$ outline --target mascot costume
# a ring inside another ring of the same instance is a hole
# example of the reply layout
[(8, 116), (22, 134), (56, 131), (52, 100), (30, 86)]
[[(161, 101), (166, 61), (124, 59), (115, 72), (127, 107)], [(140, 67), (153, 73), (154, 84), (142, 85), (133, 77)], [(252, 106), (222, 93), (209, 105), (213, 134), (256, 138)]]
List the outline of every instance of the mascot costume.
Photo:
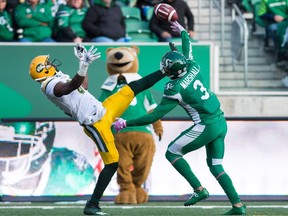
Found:
[[(145, 125), (147, 126), (129, 127), (115, 134), (115, 143), (119, 152), (119, 167), (117, 173), (117, 182), (120, 188), (119, 193), (114, 199), (115, 204), (137, 204), (146, 203), (148, 200), (148, 193), (143, 187), (144, 184), (149, 174), (155, 152), (155, 145), (151, 129), (151, 125)], [(134, 80), (140, 79), (141, 77), (138, 73), (139, 65), (138, 58), (139, 50), (139, 46), (133, 46), (127, 47), (108, 48), (106, 51), (106, 63), (107, 71), (109, 76), (101, 87), (102, 90), (100, 100), (104, 101), (107, 97), (116, 92), (126, 84)], [(121, 117), (126, 118), (124, 119), (136, 118), (152, 111), (157, 105), (149, 90), (147, 90), (140, 93), (135, 97), (126, 111)], [(158, 120), (152, 124), (155, 134), (161, 139), (163, 132), (162, 122)]]

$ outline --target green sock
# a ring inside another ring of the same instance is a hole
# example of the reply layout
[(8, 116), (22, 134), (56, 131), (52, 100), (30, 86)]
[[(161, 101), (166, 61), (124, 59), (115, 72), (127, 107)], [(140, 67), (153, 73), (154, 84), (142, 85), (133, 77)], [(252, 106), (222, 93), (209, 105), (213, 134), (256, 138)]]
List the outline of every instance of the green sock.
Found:
[(234, 187), (232, 181), (228, 175), (228, 174), (225, 173), (221, 175), (218, 180), (219, 183), (225, 192), (228, 197), (228, 198), (232, 204), (234, 204), (240, 202), (240, 200), (239, 196)]
[(180, 158), (171, 165), (187, 180), (194, 190), (195, 189), (200, 188), (201, 184), (197, 177), (195, 176), (186, 160), (184, 158)]

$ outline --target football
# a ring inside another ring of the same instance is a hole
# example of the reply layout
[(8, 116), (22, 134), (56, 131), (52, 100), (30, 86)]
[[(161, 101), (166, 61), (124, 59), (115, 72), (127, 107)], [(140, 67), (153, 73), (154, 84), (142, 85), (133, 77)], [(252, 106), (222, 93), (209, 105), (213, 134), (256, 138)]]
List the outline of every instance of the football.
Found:
[(155, 14), (160, 20), (169, 22), (178, 20), (178, 15), (176, 11), (171, 5), (163, 3), (161, 3), (154, 6), (154, 12)]

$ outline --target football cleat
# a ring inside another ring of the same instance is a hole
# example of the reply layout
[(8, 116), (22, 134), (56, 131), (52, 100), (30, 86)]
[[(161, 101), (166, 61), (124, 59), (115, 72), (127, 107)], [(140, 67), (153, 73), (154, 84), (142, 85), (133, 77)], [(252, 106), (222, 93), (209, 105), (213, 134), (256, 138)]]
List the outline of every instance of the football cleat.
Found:
[(193, 205), (200, 201), (207, 199), (209, 196), (209, 194), (206, 188), (203, 188), (203, 190), (199, 192), (194, 192), (190, 198), (190, 199), (185, 202), (184, 205), (184, 206), (188, 206)]
[(245, 215), (246, 213), (246, 205), (242, 205), (244, 206), (238, 207), (233, 206), (233, 208), (229, 211), (222, 215)]
[(89, 201), (86, 204), (86, 205), (84, 209), (84, 214), (87, 215), (109, 215), (108, 213), (102, 212), (102, 209), (97, 205), (98, 206), (92, 205), (90, 204)]

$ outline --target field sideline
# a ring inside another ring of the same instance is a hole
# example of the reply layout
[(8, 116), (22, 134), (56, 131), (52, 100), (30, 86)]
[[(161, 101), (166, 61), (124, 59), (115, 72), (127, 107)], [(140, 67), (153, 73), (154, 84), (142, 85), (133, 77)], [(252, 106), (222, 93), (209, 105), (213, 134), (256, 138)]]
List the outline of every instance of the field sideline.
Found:
[[(182, 202), (151, 202), (141, 205), (116, 205), (111, 202), (101, 202), (101, 207), (103, 211), (113, 215), (124, 216), (128, 215), (153, 216), (192, 215), (199, 216), (220, 215), (232, 208), (228, 202), (217, 201), (213, 202), (203, 201), (197, 205), (188, 207), (184, 207)], [(9, 202), (0, 202), (0, 216), (15, 216), (48, 215), (59, 216), (82, 215), (83, 208), (85, 204), (84, 200), (77, 202), (59, 202), (55, 203), (49, 202), (41, 203), (21, 202), (23, 203)], [(247, 215), (288, 215), (288, 205), (287, 201), (283, 202), (282, 201), (272, 202), (259, 202), (254, 201), (252, 202), (244, 202), (247, 206)]]

